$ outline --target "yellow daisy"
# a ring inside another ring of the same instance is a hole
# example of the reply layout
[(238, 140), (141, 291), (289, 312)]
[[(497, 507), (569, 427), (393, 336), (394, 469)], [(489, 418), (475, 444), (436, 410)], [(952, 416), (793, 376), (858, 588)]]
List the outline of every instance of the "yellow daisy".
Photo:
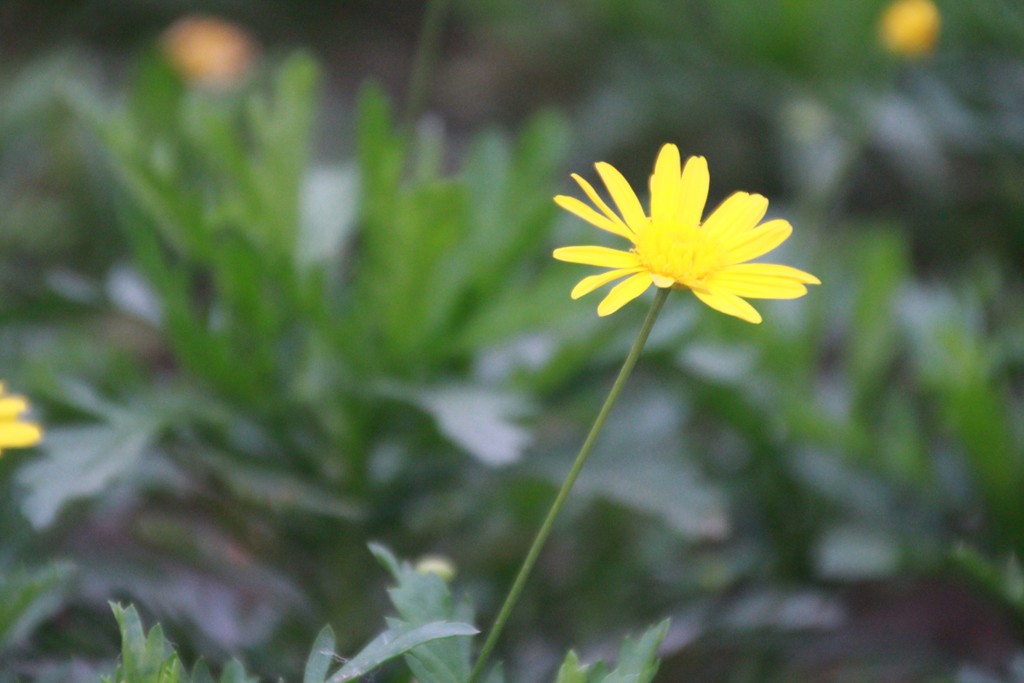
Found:
[(610, 209), (589, 183), (576, 174), (572, 175), (601, 213), (573, 197), (557, 196), (554, 200), (562, 207), (598, 227), (627, 239), (634, 245), (628, 252), (597, 246), (578, 246), (555, 249), (554, 256), (558, 260), (610, 268), (608, 272), (583, 278), (570, 293), (574, 300), (616, 279), (629, 276), (613, 288), (597, 308), (601, 317), (612, 313), (647, 290), (649, 286), (687, 288), (710, 307), (756, 324), (762, 321), (758, 312), (742, 297), (788, 299), (806, 294), (806, 284), (821, 284), (815, 276), (784, 265), (745, 263), (774, 249), (789, 237), (793, 229), (786, 220), (773, 220), (758, 226), (767, 209), (768, 201), (760, 195), (737, 192), (724, 201), (702, 224), (701, 220), (710, 184), (705, 158), (691, 157), (682, 171), (677, 146), (667, 143), (661, 150), (650, 182), (651, 214), (648, 218), (631, 187), (616, 169), (601, 161), (595, 166), (619, 210), (621, 217)]
[(35, 423), (19, 420), (20, 414), (26, 412), (29, 408), (28, 402), (20, 396), (9, 395), (4, 392), (4, 385), (0, 382), (0, 455), (3, 449), (10, 448), (22, 448), (32, 446), (38, 443), (42, 437), (42, 431), (39, 425)]

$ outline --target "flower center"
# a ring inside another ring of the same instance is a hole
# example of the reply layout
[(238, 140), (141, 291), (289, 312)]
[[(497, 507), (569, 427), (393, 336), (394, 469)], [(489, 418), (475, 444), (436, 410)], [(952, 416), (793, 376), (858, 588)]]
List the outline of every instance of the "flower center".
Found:
[(721, 267), (720, 250), (719, 245), (708, 240), (705, 231), (700, 227), (691, 228), (677, 225), (667, 226), (661, 229), (653, 225), (639, 237), (633, 250), (644, 267), (653, 273), (665, 276), (677, 281), (692, 280), (703, 281)]

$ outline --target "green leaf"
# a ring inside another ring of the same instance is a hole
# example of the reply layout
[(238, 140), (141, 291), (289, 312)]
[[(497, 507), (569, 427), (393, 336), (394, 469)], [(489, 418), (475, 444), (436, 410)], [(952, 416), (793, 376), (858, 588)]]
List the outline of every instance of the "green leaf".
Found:
[[(153, 627), (147, 636), (134, 606), (130, 606), (126, 609), (112, 601), (110, 605), (121, 629), (122, 647), (121, 662), (112, 681), (116, 683), (214, 683), (208, 668), (201, 660), (195, 665), (191, 679), (181, 665), (178, 655), (166, 640), (159, 624)], [(241, 663), (233, 659), (223, 669), (219, 683), (259, 683), (257, 678), (247, 676)]]
[(413, 675), (422, 683), (462, 683), (466, 679), (451, 668), (439, 654), (428, 646), (421, 646), (405, 656), (405, 660)]
[(53, 613), (59, 607), (59, 592), (73, 571), (73, 566), (65, 563), (54, 563), (44, 568), (35, 570), (20, 569), (5, 573), (0, 573), (0, 652), (5, 646), (13, 644), (28, 636), (34, 627)]
[(329, 679), (327, 683), (341, 683), (361, 676), (385, 662), (401, 655), (418, 646), (435, 640), (449, 638), (456, 636), (466, 636), (478, 633), (477, 629), (467, 624), (436, 621), (420, 626), (406, 624), (399, 627), (390, 629), (381, 634)]
[(646, 631), (639, 639), (635, 640), (628, 636), (624, 640), (620, 650), (615, 669), (610, 672), (600, 660), (591, 665), (582, 666), (575, 651), (569, 651), (558, 672), (555, 683), (650, 683), (656, 673), (659, 663), (656, 657), (656, 653), (668, 630), (669, 620), (667, 619)]
[(321, 630), (315, 641), (305, 667), (303, 683), (323, 683), (334, 660), (335, 636), (332, 628), (328, 625)]
[(531, 432), (517, 421), (533, 412), (524, 396), (465, 385), (449, 385), (427, 389), (396, 390), (387, 393), (418, 406), (433, 417), (440, 433), (486, 465), (493, 467), (506, 466), (519, 460), (524, 450), (532, 441)]
[(30, 462), (18, 472), (17, 481), (29, 490), (21, 505), (21, 510), (37, 529), (45, 528), (54, 522), (61, 508), (70, 501), (85, 497), (90, 497), (104, 490), (113, 481), (124, 476), (137, 466), (160, 426), (160, 421), (152, 416), (134, 415), (110, 424), (82, 427), (59, 428), (48, 431), (42, 447), (46, 454), (43, 458)]
[(467, 241), (463, 256), (473, 264), (472, 279), (478, 292), (484, 295), (497, 289), (514, 268), (519, 267), (524, 256), (536, 252), (546, 230), (550, 229), (557, 209), (552, 199), (553, 176), (563, 163), (569, 147), (570, 129), (564, 117), (552, 110), (533, 116), (521, 133), (512, 152), (501, 133), (487, 132), (476, 141), (467, 158), (464, 176), (469, 187), (474, 219), (472, 232)]
[(452, 620), (454, 612), (451, 596), (446, 583), (437, 574), (417, 572), (407, 561), (399, 562), (390, 551), (378, 544), (370, 543), (369, 547), (374, 556), (389, 570), (397, 581), (398, 585), (388, 589), (389, 596), (402, 621), (414, 625), (421, 625), (442, 620)]
[[(408, 562), (400, 561), (388, 550), (379, 544), (370, 544), (370, 550), (398, 581), (398, 585), (389, 589), (389, 596), (403, 622), (418, 625), (439, 620), (450, 621), (472, 620), (472, 610), (468, 603), (454, 604), (446, 582), (434, 573), (419, 573)], [(471, 639), (461, 637), (432, 642), (414, 649), (407, 658), (408, 665), (424, 683), (461, 683), (467, 679), (470, 671)]]
[(899, 347), (894, 341), (896, 331), (894, 309), (897, 296), (909, 275), (910, 267), (906, 240), (898, 233), (881, 233), (866, 238), (858, 251), (859, 267), (853, 317), (850, 328), (850, 376), (856, 379), (859, 400), (869, 403), (875, 400), (879, 388)]
[(907, 310), (913, 309), (907, 321), (915, 346), (914, 358), (922, 382), (938, 399), (943, 426), (963, 445), (989, 512), (994, 530), (1002, 542), (1024, 550), (1024, 500), (1020, 495), (1020, 486), (1024, 478), (1024, 459), (1016, 446), (1006, 387), (994, 374), (993, 345), (983, 333), (978, 301), (960, 301), (944, 290), (913, 291)]
[(587, 676), (586, 683), (601, 683), (608, 674), (609, 672), (608, 666), (602, 661), (598, 660), (589, 666), (589, 670)]
[(656, 657), (657, 650), (666, 635), (670, 623), (667, 619), (645, 632), (640, 638), (635, 641), (630, 637), (625, 638), (614, 670), (602, 679), (602, 683), (650, 683), (657, 671), (660, 662)]
[(372, 221), (378, 221), (390, 213), (394, 204), (405, 157), (405, 146), (400, 136), (393, 132), (391, 107), (385, 94), (377, 84), (369, 83), (361, 88), (357, 104), (357, 131), (358, 153), (364, 190), (363, 216)]
[(962, 570), (1017, 613), (1018, 617), (1024, 616), (1024, 574), (1018, 559), (1011, 555), (1001, 567), (975, 549), (965, 544), (961, 544), (954, 549), (950, 559)]
[(256, 145), (256, 153), (248, 159), (248, 217), (254, 221), (267, 248), (281, 250), (281, 255), (294, 255), (299, 226), (300, 190), (310, 151), (310, 137), (315, 113), (319, 71), (315, 60), (307, 53), (297, 53), (289, 58), (279, 69), (275, 77), (272, 101), (265, 97), (254, 97), (249, 101), (248, 120)]
[(259, 683), (258, 677), (248, 677), (243, 666), (237, 659), (233, 659), (225, 666), (220, 679), (220, 683)]
[(368, 548), (374, 556), (388, 571), (395, 578), (400, 580), (400, 574), (407, 569), (412, 569), (411, 565), (399, 561), (397, 557), (386, 547), (381, 544), (370, 542)]
[(358, 284), (365, 294), (365, 316), (380, 336), (391, 365), (401, 368), (408, 365), (411, 359), (429, 360), (448, 353), (444, 335), (454, 318), (460, 292), (458, 283), (467, 264), (455, 256), (454, 248), (465, 232), (467, 221), (467, 200), (465, 187), (452, 182), (436, 181), (400, 191), (386, 212), (380, 211), (365, 217), (363, 235), (365, 242)]
[(304, 179), (301, 194), (300, 229), (296, 252), (296, 264), (302, 271), (316, 264), (326, 265), (338, 259), (339, 254), (355, 227), (361, 199), (361, 183), (357, 167), (351, 164), (345, 164), (340, 166), (316, 168), (307, 173)]
[(174, 69), (169, 65), (161, 50), (153, 49), (140, 56), (134, 63), (128, 104), (132, 117), (150, 132), (166, 131), (173, 128), (181, 101), (186, 92), (185, 84)]
[(128, 683), (157, 683), (170, 664), (176, 660), (176, 656), (171, 652), (168, 660), (168, 646), (163, 636), (162, 629), (159, 625), (153, 627), (147, 637), (135, 608), (131, 605), (126, 609), (115, 603), (109, 603), (121, 629), (122, 645), (122, 656), (121, 667), (124, 677), (120, 679)]
[(575, 651), (570, 650), (567, 654), (565, 659), (559, 669), (555, 683), (587, 683), (587, 675), (590, 667), (581, 664)]

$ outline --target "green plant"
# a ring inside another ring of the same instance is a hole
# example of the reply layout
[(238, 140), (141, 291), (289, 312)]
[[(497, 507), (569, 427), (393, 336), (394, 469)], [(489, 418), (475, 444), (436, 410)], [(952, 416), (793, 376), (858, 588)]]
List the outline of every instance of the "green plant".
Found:
[[(472, 621), (472, 607), (466, 598), (456, 601), (444, 580), (436, 574), (418, 572), (408, 562), (400, 561), (385, 548), (374, 544), (370, 549), (398, 583), (387, 592), (398, 617), (387, 619), (388, 628), (351, 659), (342, 659), (335, 652), (335, 636), (331, 626), (325, 627), (316, 638), (305, 667), (303, 683), (341, 683), (358, 680), (389, 661), (401, 657), (417, 680), (427, 683), (462, 683), (469, 679), (472, 636), (477, 630), (461, 620)], [(190, 676), (172, 646), (166, 641), (159, 623), (146, 634), (135, 608), (111, 604), (121, 630), (122, 644), (121, 660), (113, 677), (102, 679), (107, 683), (206, 683), (214, 680), (204, 662), (197, 662)], [(648, 630), (637, 641), (627, 637), (622, 646), (615, 669), (611, 670), (599, 660), (583, 666), (575, 652), (569, 652), (556, 677), (556, 683), (649, 683), (658, 669), (657, 649), (667, 633), (668, 625), (666, 621)], [(220, 683), (256, 683), (257, 679), (248, 677), (241, 663), (233, 659), (223, 670)], [(499, 666), (488, 679), (493, 683), (504, 680)]]

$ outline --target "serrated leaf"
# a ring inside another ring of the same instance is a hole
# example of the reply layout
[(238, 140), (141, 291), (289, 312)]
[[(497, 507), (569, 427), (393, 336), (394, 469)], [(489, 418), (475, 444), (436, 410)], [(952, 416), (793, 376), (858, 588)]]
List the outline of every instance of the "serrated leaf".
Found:
[(446, 583), (437, 574), (417, 572), (408, 562), (400, 561), (386, 548), (378, 544), (371, 543), (368, 548), (392, 574), (399, 584), (388, 589), (389, 596), (402, 621), (412, 625), (421, 625), (442, 620), (447, 621), (453, 619), (453, 607), (450, 593)]
[(586, 683), (600, 683), (608, 676), (609, 672), (608, 666), (602, 661), (598, 660), (589, 666), (588, 674), (586, 679)]
[[(419, 573), (407, 562), (398, 560), (388, 549), (378, 544), (370, 544), (370, 550), (398, 581), (397, 585), (388, 589), (389, 596), (402, 621), (388, 619), (389, 626), (403, 622), (418, 625), (439, 620), (460, 622), (472, 619), (472, 608), (465, 600), (454, 606), (447, 583), (434, 573)], [(429, 643), (413, 650), (411, 654), (416, 660), (409, 662), (410, 667), (422, 674), (423, 683), (447, 683), (464, 681), (469, 675), (471, 651), (470, 638), (453, 638)]]
[(601, 683), (650, 683), (657, 671), (660, 662), (656, 657), (657, 650), (666, 635), (670, 623), (667, 619), (648, 630), (638, 639), (634, 641), (631, 637), (626, 637), (621, 648), (615, 669), (603, 679)]
[(557, 674), (555, 683), (586, 683), (589, 666), (581, 665), (576, 652), (570, 649)]
[(147, 637), (137, 612), (132, 604), (126, 609), (115, 603), (109, 603), (121, 629), (122, 645), (122, 657), (121, 666), (124, 675), (122, 680), (132, 683), (156, 683), (165, 662), (166, 644), (163, 637), (162, 630), (158, 625), (152, 629)]
[(515, 421), (531, 412), (524, 397), (473, 387), (452, 385), (443, 387), (411, 391), (408, 395), (414, 403), (433, 416), (441, 433), (483, 463), (492, 467), (501, 467), (517, 462), (532, 440), (532, 433)]
[(303, 683), (324, 683), (331, 665), (335, 660), (335, 636), (332, 628), (328, 625), (321, 630), (315, 641), (305, 667)]
[[(117, 683), (214, 683), (207, 667), (201, 660), (195, 665), (191, 679), (187, 675), (176, 652), (164, 636), (160, 624), (155, 625), (147, 636), (134, 606), (124, 608), (115, 603), (109, 603), (120, 627), (122, 640), (122, 658), (113, 680)], [(227, 664), (222, 672), (220, 683), (259, 683), (257, 678), (247, 676), (241, 663), (233, 659)]]
[(27, 464), (18, 472), (17, 481), (28, 490), (21, 506), (22, 511), (37, 529), (45, 528), (55, 520), (60, 510), (66, 503), (79, 498), (91, 496), (103, 490), (111, 482), (124, 476), (138, 464), (160, 425), (159, 419), (141, 415), (104, 425), (55, 429), (48, 431), (42, 447), (47, 456)]
[(17, 642), (28, 635), (35, 626), (50, 615), (59, 607), (60, 601), (59, 593), (62, 586), (73, 571), (73, 566), (65, 563), (54, 563), (47, 567), (35, 570), (19, 569), (0, 575), (0, 651), (6, 646)]
[(458, 636), (474, 635), (479, 632), (473, 627), (466, 624), (437, 621), (421, 626), (406, 625), (386, 631), (380, 635), (329, 679), (329, 683), (342, 683), (359, 677), (383, 663), (401, 655), (418, 646), (431, 641)]

